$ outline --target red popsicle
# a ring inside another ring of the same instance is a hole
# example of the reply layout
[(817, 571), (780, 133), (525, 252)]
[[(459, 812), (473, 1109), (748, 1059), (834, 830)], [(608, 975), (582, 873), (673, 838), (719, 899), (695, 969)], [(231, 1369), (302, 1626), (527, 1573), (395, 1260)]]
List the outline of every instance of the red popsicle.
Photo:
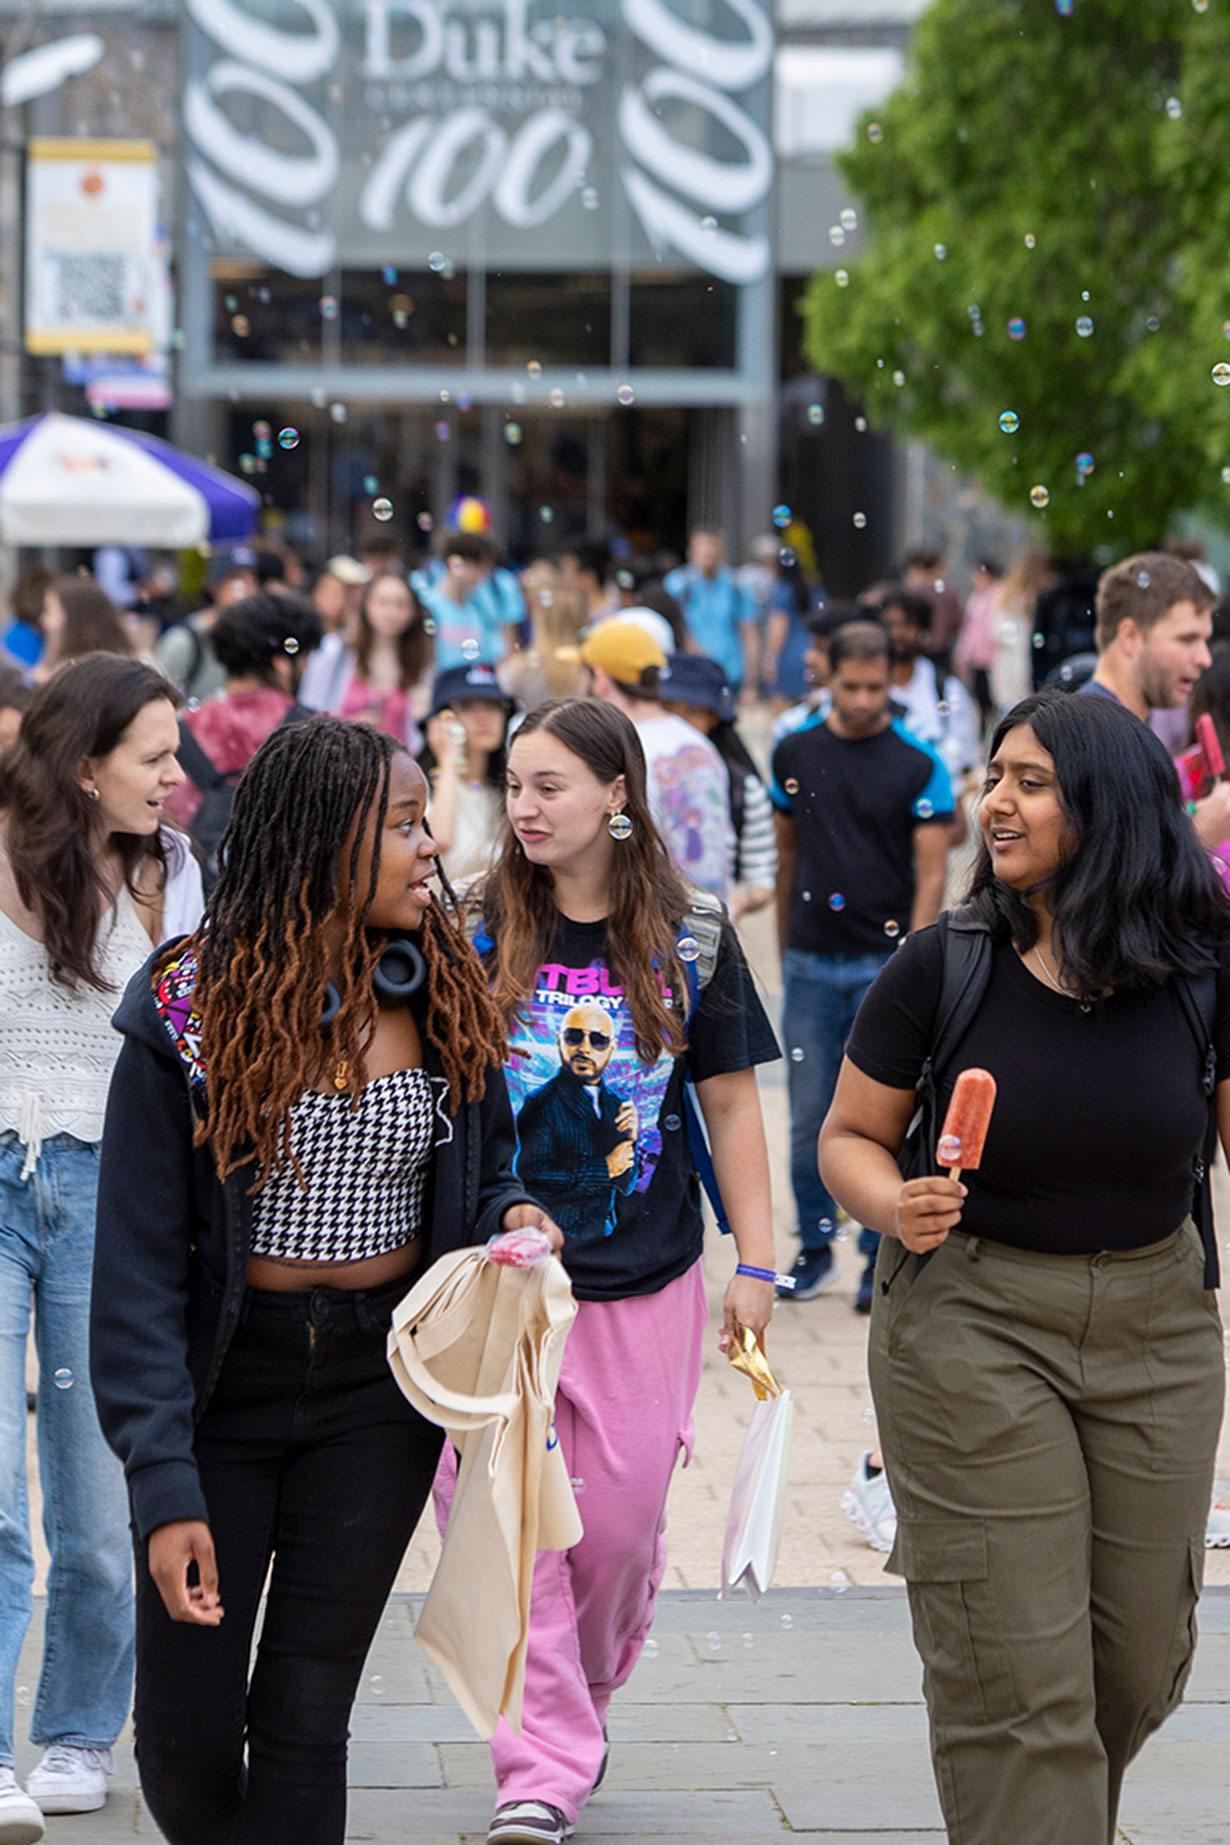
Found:
[(996, 1080), (989, 1071), (971, 1067), (958, 1076), (944, 1121), (937, 1149), (938, 1162), (951, 1168), (950, 1176), (959, 1180), (962, 1170), (975, 1170), (980, 1164), (997, 1092)]
[(1209, 780), (1216, 781), (1225, 777), (1225, 761), (1213, 718), (1207, 713), (1198, 718), (1196, 726), (1197, 737), (1203, 759), (1205, 773)]

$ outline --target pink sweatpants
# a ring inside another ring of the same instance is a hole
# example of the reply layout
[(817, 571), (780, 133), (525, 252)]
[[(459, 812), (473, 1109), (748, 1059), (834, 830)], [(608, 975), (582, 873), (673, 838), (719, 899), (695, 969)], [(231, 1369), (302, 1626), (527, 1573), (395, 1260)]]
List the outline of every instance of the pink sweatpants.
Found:
[[(666, 1564), (664, 1505), (679, 1449), (687, 1462), (693, 1442), (692, 1409), (699, 1384), (707, 1309), (701, 1262), (657, 1294), (612, 1302), (582, 1302), (568, 1336), (555, 1406), (555, 1423), (585, 1529), (581, 1542), (568, 1553), (539, 1552), (533, 1580), (521, 1735), (502, 1721), (491, 1745), (499, 1803), (533, 1799), (556, 1805), (572, 1823), (592, 1790), (604, 1750), (602, 1730), (612, 1693), (630, 1677), (652, 1623), (656, 1594)], [(435, 1487), (437, 1519), (443, 1531), (455, 1481), (455, 1453), (447, 1442)]]

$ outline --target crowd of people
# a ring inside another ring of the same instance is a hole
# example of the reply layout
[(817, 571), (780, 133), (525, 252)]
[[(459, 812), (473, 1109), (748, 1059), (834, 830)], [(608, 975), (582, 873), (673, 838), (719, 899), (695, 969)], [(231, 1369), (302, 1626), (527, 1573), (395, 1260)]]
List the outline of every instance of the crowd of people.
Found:
[[(453, 532), (412, 569), (388, 541), (309, 571), (290, 552), (234, 547), (210, 563), (201, 607), (168, 620), (173, 575), (108, 547), (90, 572), (26, 572), (14, 593), (0, 692), (0, 1295), (0, 1845), (35, 1845), (46, 1815), (99, 1808), (134, 1692), (138, 1766), (150, 1811), (172, 1845), (341, 1845), (349, 1715), (363, 1661), (408, 1540), (430, 1496), (447, 1529), (456, 1456), (398, 1391), (384, 1354), (393, 1307), (438, 1256), (528, 1226), (560, 1252), (576, 1302), (554, 1423), (570, 1477), (585, 1480), (583, 1541), (534, 1565), (522, 1724), (494, 1735), (492, 1845), (562, 1845), (607, 1769), (607, 1706), (635, 1667), (655, 1613), (672, 1470), (690, 1450), (705, 1324), (699, 1162), (734, 1236), (720, 1347), (835, 1287), (835, 1244), (855, 1231), (880, 1444), (862, 1457), (844, 1506), (909, 1587), (946, 1824), (960, 1845), (1053, 1835), (1058, 1845), (1112, 1838), (1123, 1769), (1182, 1694), (1205, 1544), (1230, 1544), (1212, 1476), (1225, 1384), (1207, 1174), (1219, 1129), (1230, 1136), (1230, 786), (1209, 733), (1230, 748), (1230, 620), (1206, 565), (1180, 545), (1132, 556), (1093, 579), (1046, 559), (977, 560), (963, 603), (937, 550), (920, 550), (855, 600), (834, 600), (776, 536), (732, 568), (718, 532), (693, 532), (684, 561), (641, 566), (592, 544), (511, 570), (482, 533)], [(26, 1346), (32, 1317), (39, 1364), (36, 1416), (50, 1553), (45, 1655), (30, 1731), (44, 1756), (22, 1787), (13, 1768), (13, 1683), (34, 1581), (26, 1495)], [(796, 1255), (778, 1273), (756, 1068), (785, 1054)], [(978, 1169), (942, 1172), (935, 1125), (966, 1068), (989, 1070), (1000, 1097)], [(738, 928), (772, 908), (782, 963), (781, 1048), (756, 990)]]

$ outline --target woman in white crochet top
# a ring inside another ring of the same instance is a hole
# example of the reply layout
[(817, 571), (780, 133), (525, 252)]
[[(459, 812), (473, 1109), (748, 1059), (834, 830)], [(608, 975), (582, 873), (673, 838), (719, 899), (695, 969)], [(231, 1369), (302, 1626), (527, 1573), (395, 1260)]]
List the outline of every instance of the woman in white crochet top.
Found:
[[(132, 1672), (132, 1591), (127, 1499), (120, 1467), (101, 1436), (88, 1375), (88, 1320), (98, 1162), (108, 1081), (121, 1041), (109, 1022), (127, 981), (166, 934), (193, 927), (201, 911), (200, 876), (182, 838), (161, 825), (164, 799), (185, 777), (176, 760), (178, 695), (158, 671), (132, 658), (97, 654), (64, 667), (38, 692), (0, 769), (0, 1845), (41, 1839), (42, 1814), (92, 1810), (105, 1800), (113, 1743), (128, 1714)], [(24, 1792), (13, 1772), (13, 1683), (29, 1617), (33, 1572), (25, 1473), (26, 1415), (25, 1361), (32, 1299), (40, 1371), (37, 1414), (41, 1480), (51, 1549), (43, 1667), (32, 1714), (31, 1739), (45, 1751)]]

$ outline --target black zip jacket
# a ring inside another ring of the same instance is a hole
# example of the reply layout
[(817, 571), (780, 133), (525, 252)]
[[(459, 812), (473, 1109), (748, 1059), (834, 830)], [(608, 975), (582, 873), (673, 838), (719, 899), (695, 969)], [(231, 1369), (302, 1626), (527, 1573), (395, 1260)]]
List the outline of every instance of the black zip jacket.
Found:
[[(128, 985), (113, 1022), (125, 1039), (111, 1082), (102, 1143), (91, 1311), (91, 1377), (103, 1434), (124, 1465), (136, 1533), (141, 1539), (171, 1520), (209, 1520), (192, 1447), (195, 1425), (209, 1401), (238, 1321), (245, 1284), (252, 1220), (251, 1165), (220, 1182), (210, 1147), (192, 1145), (196, 1111), (190, 1063), (174, 1041), (151, 988), (152, 969), (167, 954), (164, 946)], [(421, 988), (412, 1001), (436, 1098), (436, 1139), (423, 1200), (426, 1261), (499, 1233), (508, 1207), (532, 1200), (513, 1175), (514, 1125), (501, 1068), (488, 1070), (485, 1097), (450, 1114), (442, 1067), (425, 1029), (426, 996)]]

